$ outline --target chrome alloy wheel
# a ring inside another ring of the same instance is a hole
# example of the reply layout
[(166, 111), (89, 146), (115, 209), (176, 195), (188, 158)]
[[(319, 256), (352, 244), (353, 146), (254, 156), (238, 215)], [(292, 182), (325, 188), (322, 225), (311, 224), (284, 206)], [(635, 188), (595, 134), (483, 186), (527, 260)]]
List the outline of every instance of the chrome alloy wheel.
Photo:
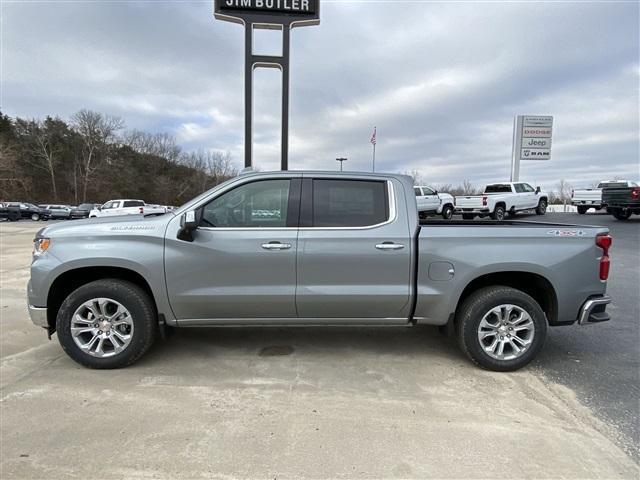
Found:
[(478, 327), (478, 339), (485, 352), (491, 357), (498, 360), (510, 360), (520, 357), (529, 347), (533, 340), (535, 332), (534, 322), (529, 314), (519, 306), (510, 304), (503, 304), (493, 308), (484, 315)]
[(113, 299), (105, 298), (96, 298), (86, 301), (77, 308), (71, 320), (71, 332), (73, 340), (82, 351), (93, 356), (103, 358), (110, 357), (120, 353), (125, 350), (131, 341), (134, 329), (133, 320), (129, 311), (121, 304)]

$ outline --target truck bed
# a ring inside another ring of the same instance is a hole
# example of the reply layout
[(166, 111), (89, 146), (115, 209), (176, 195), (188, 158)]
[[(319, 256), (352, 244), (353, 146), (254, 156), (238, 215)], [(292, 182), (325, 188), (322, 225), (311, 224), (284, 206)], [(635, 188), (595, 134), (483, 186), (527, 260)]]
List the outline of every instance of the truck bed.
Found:
[(483, 275), (492, 275), (499, 285), (499, 275), (512, 275), (526, 287), (527, 283), (538, 281), (548, 282), (553, 288), (556, 298), (562, 298), (554, 319), (549, 320), (560, 324), (573, 322), (584, 298), (604, 293), (604, 284), (599, 278), (599, 260), (603, 251), (595, 245), (595, 236), (609, 232), (608, 228), (547, 222), (536, 222), (516, 220), (496, 221), (469, 221), (421, 220), (416, 233), (416, 286), (417, 292), (414, 322), (435, 324), (441, 319), (441, 324), (445, 324), (467, 285), (482, 279)]

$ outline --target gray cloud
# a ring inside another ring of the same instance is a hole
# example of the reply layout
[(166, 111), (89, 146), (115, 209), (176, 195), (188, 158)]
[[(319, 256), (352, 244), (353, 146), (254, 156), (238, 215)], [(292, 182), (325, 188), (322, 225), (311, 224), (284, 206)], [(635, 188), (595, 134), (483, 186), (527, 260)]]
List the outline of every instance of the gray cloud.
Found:
[[(374, 124), (378, 127), (377, 165), (384, 171), (419, 170), (430, 183), (458, 183), (467, 178), (479, 183), (508, 178), (513, 116), (517, 114), (550, 114), (556, 116), (552, 161), (523, 164), (522, 177), (550, 187), (562, 177), (578, 185), (613, 176), (639, 178), (639, 7), (637, 3), (537, 3), (330, 2), (324, 1), (321, 26), (293, 30), (292, 41), (290, 164), (292, 168), (335, 169), (335, 156), (348, 156), (348, 169), (369, 170), (372, 150), (368, 141)], [(173, 132), (186, 148), (208, 148), (231, 151), (239, 165), (243, 162), (243, 34), (241, 26), (212, 20), (212, 2), (175, 2), (27, 2), (2, 4), (2, 108), (7, 114), (27, 117), (57, 114), (66, 117), (83, 107), (123, 116), (130, 127)], [(274, 70), (256, 73), (254, 149), (258, 167), (279, 168), (279, 73)]]

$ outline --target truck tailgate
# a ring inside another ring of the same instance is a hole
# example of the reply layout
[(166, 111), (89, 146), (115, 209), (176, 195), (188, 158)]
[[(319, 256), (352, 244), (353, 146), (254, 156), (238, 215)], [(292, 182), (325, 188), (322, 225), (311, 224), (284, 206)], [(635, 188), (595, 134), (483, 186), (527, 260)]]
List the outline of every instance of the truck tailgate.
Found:
[(457, 208), (468, 209), (478, 209), (483, 207), (483, 202), (481, 196), (456, 196), (455, 199), (455, 204)]

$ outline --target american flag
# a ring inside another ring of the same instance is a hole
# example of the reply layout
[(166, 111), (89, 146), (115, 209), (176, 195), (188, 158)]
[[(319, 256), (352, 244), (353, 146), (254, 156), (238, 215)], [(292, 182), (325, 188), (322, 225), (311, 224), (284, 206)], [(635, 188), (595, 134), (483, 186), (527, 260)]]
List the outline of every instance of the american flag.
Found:
[(374, 145), (376, 144), (376, 127), (374, 127), (374, 130), (370, 140), (370, 143)]

